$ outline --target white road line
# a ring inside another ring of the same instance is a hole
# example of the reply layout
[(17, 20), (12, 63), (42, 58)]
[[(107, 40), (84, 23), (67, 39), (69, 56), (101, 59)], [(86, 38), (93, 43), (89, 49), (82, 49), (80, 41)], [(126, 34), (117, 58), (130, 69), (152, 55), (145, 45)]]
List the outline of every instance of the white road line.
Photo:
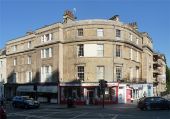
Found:
[(111, 119), (118, 119), (116, 118), (120, 115), (117, 114)]
[(81, 116), (88, 114), (89, 112), (88, 113), (84, 113), (71, 118), (69, 119), (75, 119)]

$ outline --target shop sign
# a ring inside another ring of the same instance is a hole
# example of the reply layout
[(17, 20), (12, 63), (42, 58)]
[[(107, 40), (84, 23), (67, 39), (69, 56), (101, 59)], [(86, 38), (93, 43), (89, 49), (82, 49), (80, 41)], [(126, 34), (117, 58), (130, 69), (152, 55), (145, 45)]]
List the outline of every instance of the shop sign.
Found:
[(17, 91), (20, 92), (34, 92), (33, 87), (34, 86), (18, 86)]
[(37, 88), (37, 92), (46, 92), (53, 93), (57, 93), (57, 86), (38, 86)]

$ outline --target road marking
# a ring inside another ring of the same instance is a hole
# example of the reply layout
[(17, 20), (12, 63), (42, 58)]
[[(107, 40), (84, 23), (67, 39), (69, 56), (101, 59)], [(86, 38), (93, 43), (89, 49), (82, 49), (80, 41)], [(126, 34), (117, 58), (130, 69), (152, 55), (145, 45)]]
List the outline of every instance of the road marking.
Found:
[(120, 115), (117, 114), (111, 119), (118, 119), (116, 118)]
[(76, 116), (72, 118), (69, 119), (75, 119), (81, 116), (88, 114), (89, 112), (88, 113), (84, 113)]

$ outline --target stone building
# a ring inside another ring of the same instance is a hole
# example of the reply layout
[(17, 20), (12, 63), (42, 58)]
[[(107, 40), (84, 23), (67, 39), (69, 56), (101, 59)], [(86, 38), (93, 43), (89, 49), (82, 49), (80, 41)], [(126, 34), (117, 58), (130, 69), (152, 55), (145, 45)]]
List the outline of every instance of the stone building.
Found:
[(47, 25), (32, 32), (28, 32), (25, 36), (11, 40), (6, 44), (7, 66), (7, 82), (5, 86), (6, 90), (6, 97), (11, 97), (15, 95), (29, 95), (33, 97), (36, 96), (41, 101), (47, 101), (52, 102), (65, 103), (68, 97), (73, 97), (77, 104), (99, 104), (102, 99), (98, 82), (103, 79), (109, 82), (105, 92), (106, 97), (105, 102), (108, 103), (125, 103), (129, 102), (133, 99), (137, 99), (143, 96), (153, 96), (153, 48), (152, 40), (146, 32), (139, 32), (138, 29), (137, 23), (126, 23), (121, 22), (117, 14), (108, 20), (103, 19), (81, 20), (76, 20), (72, 12), (66, 11), (64, 15), (64, 22)]
[(166, 63), (165, 56), (163, 54), (157, 53), (155, 52), (153, 55), (153, 70), (154, 86), (154, 95), (159, 95), (160, 97), (161, 93), (161, 92), (165, 92), (166, 90)]
[(6, 58), (5, 51), (6, 53), (5, 49), (1, 49), (0, 52), (0, 100), (3, 96), (4, 98), (4, 85), (6, 82), (6, 78), (7, 80), (6, 75)]

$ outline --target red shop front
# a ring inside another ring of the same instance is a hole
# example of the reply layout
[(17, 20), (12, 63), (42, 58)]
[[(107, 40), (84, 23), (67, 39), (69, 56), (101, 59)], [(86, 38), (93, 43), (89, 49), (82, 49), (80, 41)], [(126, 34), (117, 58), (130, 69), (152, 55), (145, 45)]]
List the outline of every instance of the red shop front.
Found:
[[(102, 104), (103, 98), (99, 87), (99, 83), (82, 83), (81, 85), (79, 84), (70, 84), (66, 83), (68, 84), (61, 84), (60, 87), (60, 100), (61, 104), (66, 104), (67, 102), (68, 97), (72, 97), (73, 98), (76, 105), (97, 105)], [(116, 83), (108, 83), (108, 87), (105, 90), (105, 101), (104, 99), (105, 104), (114, 104), (118, 103), (118, 84)]]

